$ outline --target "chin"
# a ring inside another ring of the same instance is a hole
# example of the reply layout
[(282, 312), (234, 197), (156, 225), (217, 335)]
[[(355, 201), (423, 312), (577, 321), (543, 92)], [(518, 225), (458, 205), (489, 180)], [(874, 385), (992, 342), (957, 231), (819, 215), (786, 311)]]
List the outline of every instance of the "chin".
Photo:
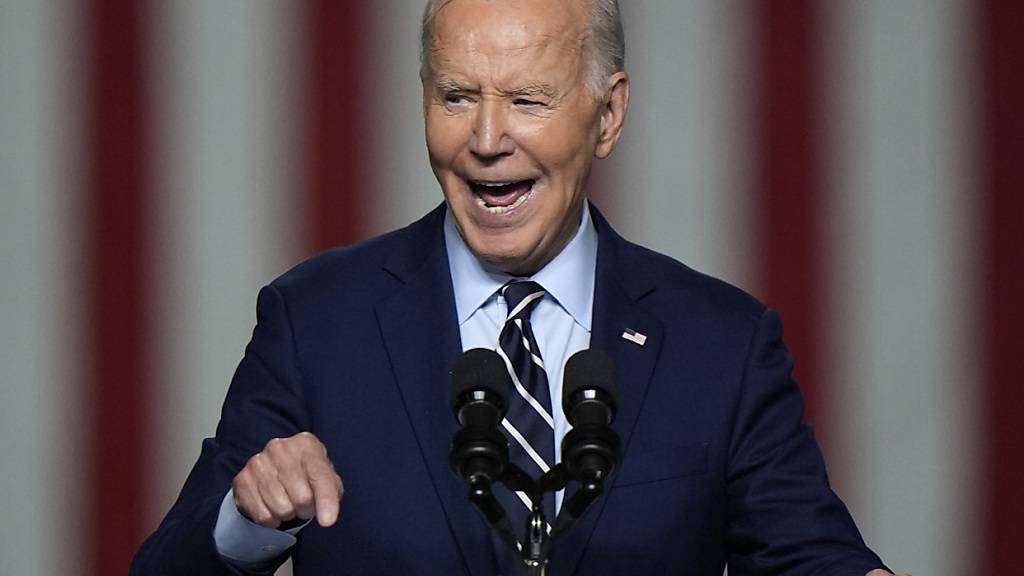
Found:
[(511, 274), (513, 270), (521, 268), (524, 258), (517, 254), (504, 251), (499, 251), (483, 249), (479, 250), (474, 249), (473, 252), (483, 261), (489, 266), (498, 270)]
[(501, 242), (494, 239), (488, 239), (486, 233), (472, 238), (464, 238), (471, 251), (482, 261), (492, 268), (506, 272), (521, 265), (525, 259), (522, 251), (517, 250), (506, 242)]

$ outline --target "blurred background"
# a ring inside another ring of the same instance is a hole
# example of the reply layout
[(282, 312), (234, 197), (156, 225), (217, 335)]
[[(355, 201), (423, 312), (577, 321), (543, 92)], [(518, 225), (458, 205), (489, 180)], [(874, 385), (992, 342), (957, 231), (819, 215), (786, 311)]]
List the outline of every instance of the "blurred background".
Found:
[[(123, 575), (132, 553), (169, 508), (198, 453), (200, 440), (213, 432), (226, 388), (252, 329), (256, 290), (305, 256), (409, 223), (441, 201), (423, 144), (418, 61), (420, 1), (88, 0), (0, 0), (0, 510), (0, 574)], [(870, 543), (892, 567), (922, 575), (1023, 574), (1024, 511), (1022, 449), (1024, 327), (1024, 168), (1024, 3), (994, 0), (623, 0), (633, 101), (621, 147), (592, 175), (591, 195), (621, 233), (746, 289), (782, 312), (811, 422), (824, 446), (832, 479)]]

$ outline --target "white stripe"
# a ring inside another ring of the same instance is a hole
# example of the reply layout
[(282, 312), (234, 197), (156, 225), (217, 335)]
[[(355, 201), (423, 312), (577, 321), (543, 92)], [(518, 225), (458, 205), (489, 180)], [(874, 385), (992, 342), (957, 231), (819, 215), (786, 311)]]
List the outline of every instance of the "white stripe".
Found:
[(835, 120), (835, 172), (828, 180), (838, 183), (834, 204), (826, 211), (836, 218), (822, 226), (843, 241), (822, 261), (831, 263), (835, 306), (823, 306), (838, 315), (825, 321), (840, 330), (833, 355), (839, 359), (832, 409), (842, 432), (832, 463), (838, 488), (858, 520), (866, 539), (894, 570), (925, 574), (968, 574), (976, 564), (979, 532), (973, 506), (977, 452), (974, 354), (969, 314), (975, 307), (971, 292), (971, 207), (967, 166), (971, 157), (970, 94), (964, 92), (974, 83), (964, 67), (972, 50), (961, 42), (974, 36), (966, 3), (956, 0), (869, 0), (828, 4), (830, 28), (821, 35), (840, 50), (823, 68), (835, 72), (832, 98), (836, 107), (823, 116)]
[(519, 491), (515, 491), (516, 497), (517, 495), (526, 508), (528, 512), (532, 512), (532, 503), (528, 496), (525, 492)]
[[(528, 512), (532, 512), (532, 504), (529, 497), (525, 492), (517, 491), (513, 493), (515, 493), (519, 498), (521, 502), (525, 505)], [(552, 526), (550, 522), (545, 522), (548, 534), (552, 531)], [(517, 545), (521, 550), (521, 544), (517, 541)]]
[(439, 204), (443, 197), (430, 167), (424, 142), (423, 114), (418, 60), (421, 10), (412, 7), (412, 2), (362, 2), (367, 20), (361, 23), (366, 37), (374, 43), (365, 57), (380, 65), (366, 66), (374, 72), (371, 77), (359, 79), (374, 87), (376, 98), (374, 102), (365, 102), (366, 126), (373, 126), (372, 153), (368, 154), (375, 168), (372, 172), (373, 181), (371, 209), (371, 231), (384, 231), (408, 225)]
[(511, 363), (504, 350), (500, 346), (495, 349), (505, 362), (507, 370), (508, 371), (516, 389), (523, 398), (553, 429), (554, 425), (553, 419), (544, 406), (539, 403), (525, 388), (521, 383)]
[(296, 190), (301, 184), (291, 171), (303, 155), (298, 139), (301, 101), (291, 90), (306, 83), (299, 77), (302, 11), (274, 2), (208, 2), (201, 0), (155, 3), (157, 63), (154, 68), (158, 146), (156, 151), (159, 189), (155, 197), (159, 218), (157, 262), (167, 267), (156, 271), (159, 303), (158, 392), (154, 404), (164, 408), (155, 414), (161, 457), (152, 476), (157, 479), (150, 526), (167, 511), (197, 456), (202, 437), (212, 435), (228, 384), (252, 330), (257, 290), (297, 260), (301, 238)]
[(532, 349), (528, 340), (525, 334), (525, 330), (523, 327), (523, 323), (521, 318), (516, 318), (513, 322), (518, 329), (521, 335), (521, 339), (526, 350), (532, 352)]
[(539, 356), (535, 354), (525, 334), (525, 330), (523, 328), (522, 320), (518, 318), (513, 321), (518, 328), (522, 335), (521, 339), (524, 347), (529, 353), (531, 360), (532, 358), (533, 363), (540, 367), (541, 369), (546, 371), (543, 361)]
[(89, 109), (79, 101), (87, 43), (77, 26), (83, 19), (84, 3), (28, 0), (0, 3), (0, 260), (4, 269), (0, 277), (0, 427), (3, 433), (0, 442), (0, 500), (6, 521), (0, 524), (0, 574), (74, 574), (82, 572), (84, 525), (83, 465), (88, 465), (82, 451), (89, 434), (79, 410), (86, 405), (82, 385), (87, 371), (79, 350), (86, 346), (79, 312), (83, 250), (79, 216), (90, 213), (82, 194), (86, 181), (76, 160), (82, 154), (79, 112)]
[(512, 319), (533, 301), (544, 296), (545, 292), (543, 291), (539, 291), (530, 294), (523, 298), (523, 300), (511, 311), (506, 315), (506, 322), (511, 319)]
[(627, 66), (633, 90), (624, 138), (610, 159), (594, 163), (606, 185), (612, 206), (620, 205), (624, 208), (610, 215), (612, 221), (628, 238), (677, 258), (694, 267), (744, 286), (750, 286), (756, 249), (752, 214), (746, 200), (752, 171), (746, 139), (753, 129), (747, 124), (751, 90), (745, 84), (757, 76), (749, 72), (746, 55), (756, 53), (750, 45), (749, 7), (746, 3), (715, 0), (621, 2), (629, 54)]
[(544, 473), (548, 472), (549, 466), (547, 462), (536, 452), (532, 446), (514, 426), (507, 418), (502, 421), (503, 426), (508, 432), (521, 446)]

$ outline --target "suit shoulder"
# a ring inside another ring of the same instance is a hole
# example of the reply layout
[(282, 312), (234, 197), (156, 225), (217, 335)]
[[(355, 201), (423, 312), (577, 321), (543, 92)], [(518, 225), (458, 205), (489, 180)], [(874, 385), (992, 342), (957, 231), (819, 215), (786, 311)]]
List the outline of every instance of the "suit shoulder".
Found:
[(629, 241), (617, 233), (599, 211), (592, 206), (592, 214), (599, 237), (598, 271), (614, 277), (634, 297), (640, 300), (660, 317), (675, 316), (674, 320), (704, 319), (713, 324), (719, 324), (723, 321), (739, 322), (748, 325), (762, 316), (766, 309), (765, 305), (743, 290), (722, 280), (698, 271), (667, 255)]
[(766, 310), (766, 305), (750, 294), (726, 281), (697, 270), (665, 254), (628, 242), (623, 252), (635, 268), (637, 274), (643, 277), (654, 290), (652, 294), (658, 306), (680, 307), (681, 311), (708, 315), (720, 320), (729, 319), (746, 322), (760, 318)]
[(388, 250), (388, 246), (401, 237), (402, 229), (350, 245), (331, 248), (309, 257), (295, 265), (272, 281), (272, 285), (283, 290), (296, 289), (308, 284), (341, 283), (356, 281), (360, 273), (366, 273), (379, 268)]
[(407, 226), (348, 246), (332, 248), (304, 260), (272, 281), (271, 285), (290, 299), (318, 301), (331, 295), (344, 294), (359, 301), (361, 296), (378, 298), (400, 283), (396, 277), (388, 273), (389, 264), (401, 269), (409, 267), (409, 262), (424, 262), (433, 250), (444, 250), (438, 211), (436, 210), (422, 219)]

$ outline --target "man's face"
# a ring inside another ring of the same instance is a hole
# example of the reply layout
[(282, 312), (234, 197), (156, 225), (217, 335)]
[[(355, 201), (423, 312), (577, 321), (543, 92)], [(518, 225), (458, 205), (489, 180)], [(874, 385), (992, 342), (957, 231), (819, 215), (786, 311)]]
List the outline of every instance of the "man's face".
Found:
[[(439, 11), (434, 20), (424, 88), (425, 129), (430, 161), (460, 233), (474, 253), (493, 266), (514, 275), (531, 275), (544, 266), (569, 242), (578, 227), (586, 180), (593, 157), (609, 155), (621, 128), (621, 118), (616, 119), (605, 95), (595, 95), (591, 87), (584, 45), (588, 21), (580, 1), (569, 0), (452, 0)], [(616, 75), (619, 84), (625, 84), (625, 75)]]

